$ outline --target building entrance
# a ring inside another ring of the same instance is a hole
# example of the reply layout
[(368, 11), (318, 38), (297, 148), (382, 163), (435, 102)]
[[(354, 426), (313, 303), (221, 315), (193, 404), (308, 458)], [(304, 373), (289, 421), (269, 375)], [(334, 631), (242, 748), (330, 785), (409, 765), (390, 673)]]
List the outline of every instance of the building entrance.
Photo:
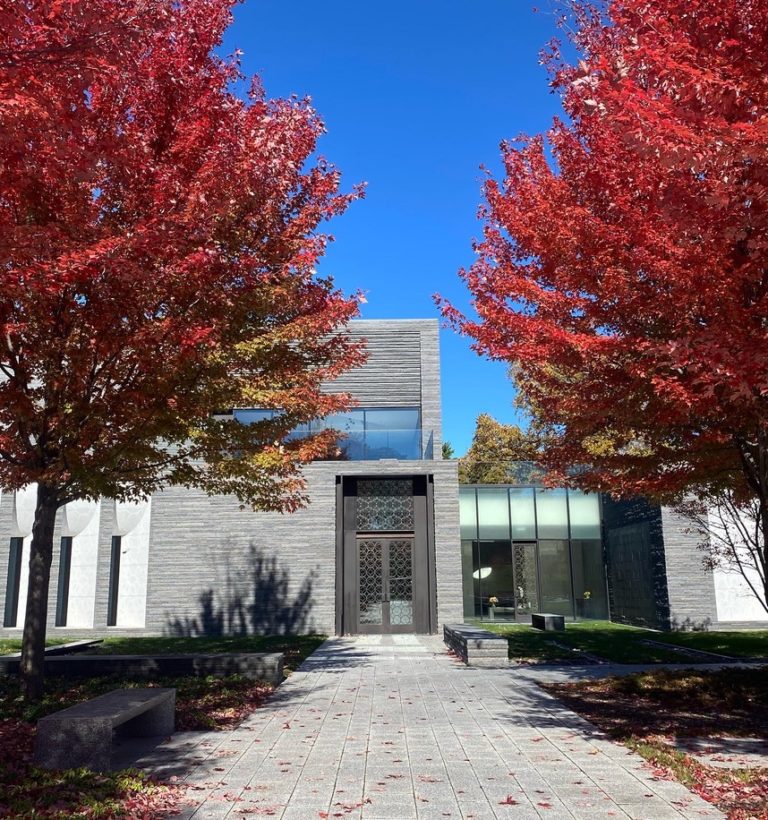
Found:
[(337, 574), (337, 629), (342, 634), (428, 633), (434, 631), (436, 603), (435, 592), (431, 481), (429, 475), (384, 478), (342, 477), (338, 491), (339, 515)]

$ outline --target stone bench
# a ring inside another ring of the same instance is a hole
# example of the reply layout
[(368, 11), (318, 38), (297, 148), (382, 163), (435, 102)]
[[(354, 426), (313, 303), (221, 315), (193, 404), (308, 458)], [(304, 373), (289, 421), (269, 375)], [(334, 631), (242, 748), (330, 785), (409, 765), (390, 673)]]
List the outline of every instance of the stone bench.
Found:
[(484, 667), (508, 666), (508, 643), (507, 639), (487, 630), (467, 624), (455, 624), (453, 625), (444, 625), (444, 642), (467, 666)]
[(532, 627), (543, 631), (565, 631), (565, 619), (563, 615), (548, 613), (533, 613), (531, 616), (531, 623)]
[(86, 767), (94, 771), (106, 771), (111, 769), (113, 729), (126, 736), (147, 737), (170, 735), (174, 730), (175, 688), (148, 688), (144, 689), (119, 689), (44, 717), (38, 720), (34, 759), (36, 764), (47, 769), (65, 769)]

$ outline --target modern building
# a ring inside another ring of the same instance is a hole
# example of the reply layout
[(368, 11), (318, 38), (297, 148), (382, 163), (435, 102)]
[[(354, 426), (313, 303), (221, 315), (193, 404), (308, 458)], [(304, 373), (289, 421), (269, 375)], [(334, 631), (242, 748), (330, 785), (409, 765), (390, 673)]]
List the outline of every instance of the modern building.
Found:
[[(717, 627), (761, 622), (760, 615), (733, 585), (704, 570), (683, 524), (669, 511), (638, 503), (621, 505), (571, 490), (518, 486), (458, 487), (457, 462), (442, 460), (438, 328), (437, 320), (353, 321), (349, 332), (368, 341), (369, 361), (327, 387), (352, 394), (359, 404), (353, 411), (317, 423), (343, 430), (344, 460), (314, 462), (305, 468), (309, 505), (286, 515), (243, 509), (236, 499), (171, 486), (140, 505), (106, 500), (70, 503), (60, 511), (56, 527), (48, 628), (51, 635), (284, 633), (317, 631), (332, 634), (437, 632), (442, 624), (472, 618), (526, 621), (532, 611), (555, 611), (571, 618), (607, 618), (657, 627)], [(20, 635), (26, 603), (27, 568), (36, 490), (34, 486), (0, 496), (0, 636)], [(233, 410), (233, 423), (248, 423), (267, 412), (257, 407)]]
[[(345, 431), (346, 460), (315, 462), (305, 468), (309, 506), (292, 514), (253, 512), (231, 497), (210, 497), (199, 491), (171, 486), (140, 505), (110, 501), (68, 503), (59, 513), (50, 592), (49, 633), (104, 633), (185, 634), (289, 632), (361, 633), (436, 632), (441, 622), (461, 620), (457, 463), (442, 460), (438, 321), (353, 321), (350, 332), (367, 340), (369, 356), (365, 365), (339, 378), (328, 389), (351, 393), (359, 403), (355, 410), (327, 422)], [(0, 497), (0, 594), (3, 598), (3, 634), (12, 634), (22, 626), (25, 610), (28, 554), (35, 499), (35, 487)], [(264, 411), (235, 410), (236, 420), (246, 423)]]
[(460, 513), (464, 619), (530, 622), (530, 612), (542, 611), (561, 614), (570, 619), (603, 619), (656, 629), (725, 629), (768, 626), (768, 617), (738, 571), (705, 570), (700, 549), (702, 538), (689, 521), (673, 509), (650, 504), (643, 500), (617, 502), (608, 497), (569, 490), (520, 485), (465, 485), (460, 488)]

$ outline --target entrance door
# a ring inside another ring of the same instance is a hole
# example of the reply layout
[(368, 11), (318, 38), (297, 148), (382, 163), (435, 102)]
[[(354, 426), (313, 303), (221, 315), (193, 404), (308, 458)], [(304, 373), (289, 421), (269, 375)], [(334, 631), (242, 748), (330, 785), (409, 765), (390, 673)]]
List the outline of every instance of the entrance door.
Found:
[(414, 631), (413, 570), (413, 557), (414, 539), (407, 537), (378, 537), (361, 537), (357, 539), (357, 556), (359, 576), (359, 632), (366, 633), (388, 634)]
[(336, 621), (338, 634), (378, 634), (407, 633), (428, 634), (436, 628), (436, 611), (433, 514), (431, 476), (342, 476), (337, 483), (337, 536)]

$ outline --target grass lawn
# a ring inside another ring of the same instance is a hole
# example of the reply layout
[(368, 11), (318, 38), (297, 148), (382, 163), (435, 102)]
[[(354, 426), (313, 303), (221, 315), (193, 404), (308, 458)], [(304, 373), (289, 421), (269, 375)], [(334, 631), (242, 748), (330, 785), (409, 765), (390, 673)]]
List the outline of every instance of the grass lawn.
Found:
[(751, 818), (768, 818), (768, 768), (726, 769), (708, 765), (673, 747), (674, 738), (710, 738), (722, 736), (765, 737), (768, 732), (768, 687), (765, 682), (768, 669), (731, 669), (715, 671), (660, 670), (620, 677), (574, 683), (543, 684), (543, 688), (561, 699), (612, 737), (638, 752), (655, 768), (657, 775), (679, 781), (726, 813), (731, 820), (747, 820)]
[[(14, 654), (20, 652), (22, 643), (21, 639), (0, 639), (0, 655)], [(61, 638), (57, 639), (55, 638), (46, 640), (46, 646), (55, 646), (70, 642), (70, 639)]]
[(577, 662), (580, 654), (571, 650), (580, 650), (617, 663), (641, 663), (692, 662), (685, 655), (660, 647), (645, 646), (641, 641), (648, 640), (747, 659), (768, 657), (768, 630), (721, 632), (688, 632), (666, 633), (602, 621), (584, 621), (566, 624), (566, 632), (542, 632), (527, 625), (482, 623), (483, 627), (507, 637), (509, 642), (509, 657), (522, 662)]
[[(222, 678), (159, 678), (151, 682), (125, 680), (114, 676), (72, 681), (48, 679), (43, 702), (29, 707), (22, 701), (18, 679), (0, 675), (0, 817), (159, 817), (168, 815), (184, 801), (184, 789), (173, 783), (160, 783), (134, 771), (98, 774), (83, 769), (47, 772), (31, 764), (35, 721), (43, 716), (117, 688), (142, 687), (149, 685), (175, 687), (177, 691), (176, 708), (176, 731), (193, 730), (231, 729), (262, 704), (274, 689), (272, 685), (237, 676)], [(109, 639), (101, 651), (121, 654), (244, 651), (283, 651), (287, 662), (294, 668), (324, 640), (323, 636), (272, 636), (264, 638), (151, 638)]]

